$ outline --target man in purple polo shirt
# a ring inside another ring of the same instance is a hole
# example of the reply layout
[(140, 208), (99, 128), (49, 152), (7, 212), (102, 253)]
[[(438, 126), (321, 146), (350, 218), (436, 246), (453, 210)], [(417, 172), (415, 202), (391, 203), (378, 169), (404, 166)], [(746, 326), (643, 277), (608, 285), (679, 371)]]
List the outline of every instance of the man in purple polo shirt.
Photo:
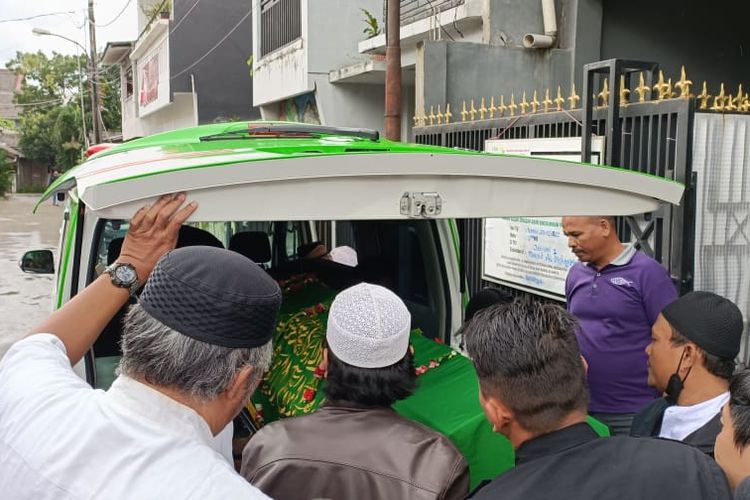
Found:
[(589, 410), (592, 415), (608, 425), (613, 435), (629, 433), (633, 415), (657, 397), (658, 393), (647, 385), (647, 359), (644, 349), (650, 343), (652, 326), (663, 308), (677, 298), (676, 290), (667, 272), (658, 262), (636, 249), (632, 244), (624, 245), (617, 235), (613, 217), (564, 217), (562, 223), (569, 247), (580, 261), (570, 269), (566, 282), (567, 309), (578, 319), (580, 326), (577, 336), (581, 351), (588, 364), (588, 382), (591, 396)]

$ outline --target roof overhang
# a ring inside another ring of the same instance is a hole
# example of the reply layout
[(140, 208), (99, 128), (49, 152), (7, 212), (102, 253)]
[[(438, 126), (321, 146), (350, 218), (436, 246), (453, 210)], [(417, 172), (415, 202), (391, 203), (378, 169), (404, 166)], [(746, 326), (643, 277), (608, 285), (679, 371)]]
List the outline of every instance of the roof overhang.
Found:
[[(384, 85), (385, 81), (385, 61), (378, 58), (371, 60), (353, 64), (329, 72), (329, 82), (333, 84), (355, 84), (378, 85)], [(402, 69), (402, 85), (411, 86), (415, 85), (415, 76), (416, 74), (414, 65), (406, 66), (405, 63)]]
[(108, 42), (101, 57), (102, 64), (109, 65), (121, 64), (126, 61), (133, 47), (133, 42), (129, 41), (121, 41), (117, 42)]

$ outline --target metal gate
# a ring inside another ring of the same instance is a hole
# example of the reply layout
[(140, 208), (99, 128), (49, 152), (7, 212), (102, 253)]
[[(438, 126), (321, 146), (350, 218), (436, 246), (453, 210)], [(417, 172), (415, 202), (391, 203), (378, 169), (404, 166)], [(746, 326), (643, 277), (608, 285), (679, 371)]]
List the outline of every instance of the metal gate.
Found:
[[(675, 84), (661, 73), (655, 63), (609, 60), (584, 66), (584, 80), (586, 89), (598, 89), (582, 100), (574, 86), (564, 94), (559, 86), (555, 92), (536, 90), (483, 98), (477, 101), (431, 105), (414, 117), (413, 142), (482, 151), (488, 138), (517, 139), (581, 137), (584, 130), (591, 132), (582, 146), (585, 155), (592, 135), (605, 137), (605, 153), (609, 164), (682, 182), (686, 185), (686, 194), (680, 207), (666, 207), (658, 212), (623, 218), (617, 222), (622, 241), (633, 241), (644, 251), (662, 263), (669, 271), (682, 293), (690, 291), (693, 285), (694, 219), (694, 183), (691, 171), (692, 123), (697, 98), (705, 108), (708, 93), (694, 97), (684, 71)], [(483, 221), (477, 218), (458, 221), (470, 295), (487, 286), (498, 286), (482, 279)], [(614, 90), (610, 90), (610, 81), (619, 82)]]

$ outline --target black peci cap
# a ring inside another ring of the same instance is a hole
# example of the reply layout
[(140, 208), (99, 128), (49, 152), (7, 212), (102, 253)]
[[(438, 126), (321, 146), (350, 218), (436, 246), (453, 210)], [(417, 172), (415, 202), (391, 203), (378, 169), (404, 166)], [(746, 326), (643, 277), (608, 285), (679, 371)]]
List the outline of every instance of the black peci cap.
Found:
[(742, 313), (736, 305), (727, 299), (713, 293), (704, 291), (697, 291), (688, 293), (665, 307), (662, 313), (666, 320), (682, 335), (697, 345), (706, 352), (725, 359), (733, 359), (739, 354), (742, 333), (744, 328)]
[(240, 254), (223, 249), (204, 246), (191, 246), (170, 251), (159, 260), (146, 283), (139, 301), (144, 310), (159, 321), (184, 335), (210, 344), (233, 348), (249, 348), (261, 346), (272, 338), (281, 301), (281, 292), (276, 282), (259, 266)]

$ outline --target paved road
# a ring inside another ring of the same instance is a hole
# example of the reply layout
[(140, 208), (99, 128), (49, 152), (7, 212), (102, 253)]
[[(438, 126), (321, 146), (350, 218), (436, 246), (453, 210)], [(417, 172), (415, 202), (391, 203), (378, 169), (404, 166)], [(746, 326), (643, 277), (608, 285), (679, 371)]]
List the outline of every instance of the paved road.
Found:
[(52, 206), (50, 201), (45, 202), (35, 214), (31, 212), (38, 195), (18, 195), (5, 198), (0, 197), (0, 357), (4, 354), (11, 343), (25, 334), (29, 329), (47, 316), (52, 309), (52, 299), (54, 280), (53, 275), (35, 275), (23, 273), (18, 266), (18, 261), (26, 250), (35, 249), (50, 249), (55, 253), (57, 262), (57, 247), (63, 210), (62, 206)]

